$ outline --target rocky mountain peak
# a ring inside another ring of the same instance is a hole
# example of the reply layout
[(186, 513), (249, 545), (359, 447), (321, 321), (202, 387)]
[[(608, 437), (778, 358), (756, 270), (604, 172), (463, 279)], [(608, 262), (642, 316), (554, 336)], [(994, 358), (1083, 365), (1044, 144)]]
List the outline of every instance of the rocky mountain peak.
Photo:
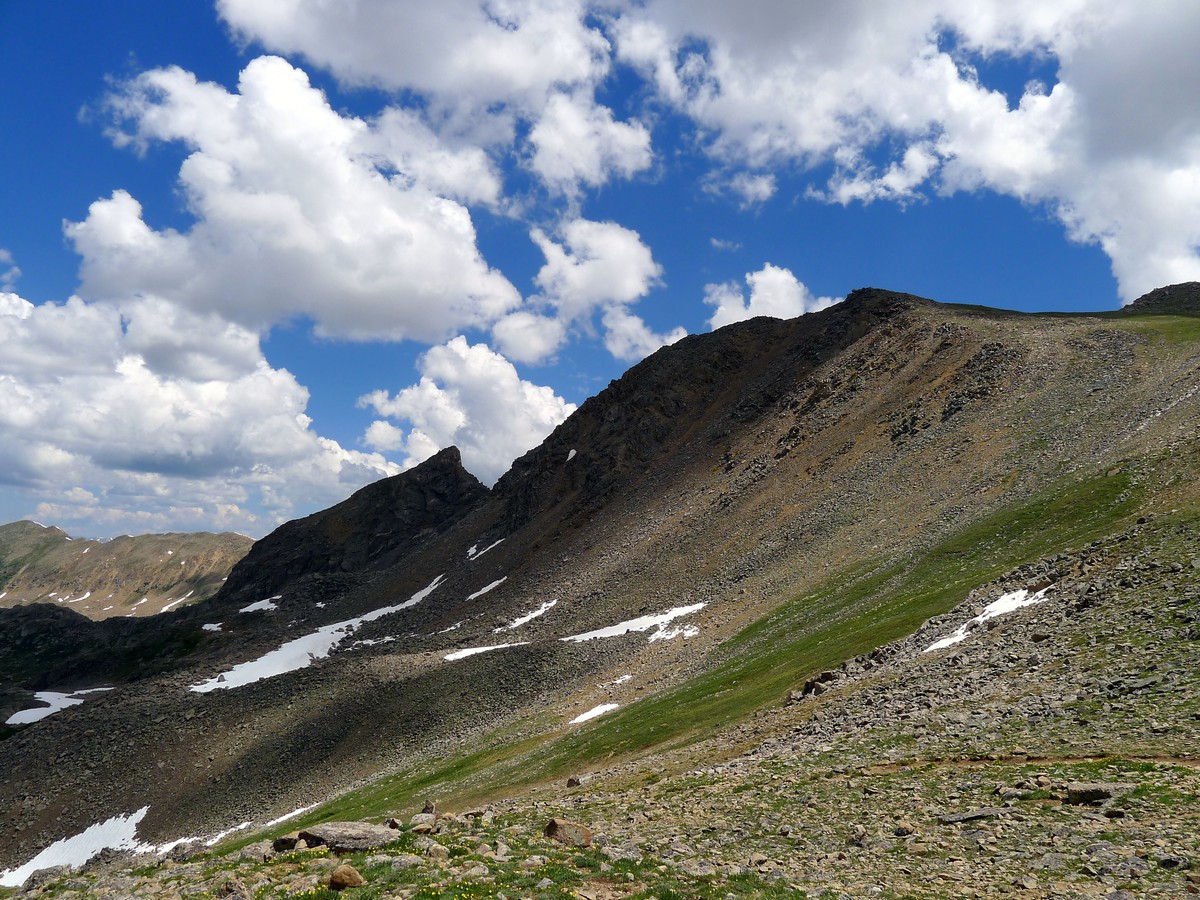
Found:
[(1130, 314), (1177, 315), (1200, 316), (1200, 282), (1193, 281), (1160, 287), (1143, 295), (1124, 308), (1124, 312)]
[(284, 524), (258, 542), (231, 573), (222, 597), (239, 597), (247, 593), (276, 593), (298, 578), (345, 572), (365, 573), (391, 565), (422, 542), (446, 530), (489, 497), (489, 490), (463, 467), (459, 449), (451, 445), (414, 468), (365, 486), (340, 504)]

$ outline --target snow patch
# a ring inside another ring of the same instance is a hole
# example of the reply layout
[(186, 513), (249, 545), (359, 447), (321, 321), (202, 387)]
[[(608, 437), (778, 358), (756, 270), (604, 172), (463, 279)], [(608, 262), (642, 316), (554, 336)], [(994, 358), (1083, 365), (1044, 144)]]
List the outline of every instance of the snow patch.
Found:
[(441, 584), (445, 577), (444, 573), (439, 575), (426, 587), (418, 591), (398, 607), (400, 610), (417, 604), (426, 598)]
[(468, 549), (468, 559), (473, 560), (483, 555), (504, 541), (506, 539), (502, 538), (497, 540), (482, 550), (477, 552), (477, 544)]
[(649, 640), (662, 640), (681, 635), (689, 637), (699, 632), (692, 626), (693, 634), (685, 634), (686, 629), (665, 629), (667, 624), (677, 618), (693, 614), (704, 608), (707, 604), (702, 602), (688, 606), (674, 608), (662, 613), (643, 616), (603, 628), (577, 635), (561, 638), (562, 641), (583, 642), (595, 639), (619, 636), (632, 632), (644, 632), (654, 628), (658, 630)]
[(267, 822), (262, 827), (269, 828), (314, 809), (319, 804), (311, 804), (299, 808)]
[(632, 674), (625, 674), (608, 683), (601, 684), (600, 687), (617, 686), (625, 683), (633, 679)]
[(1046, 594), (1053, 586), (1049, 586), (1033, 594), (1024, 588), (1003, 595), (984, 608), (980, 614), (962, 625), (954, 632), (948, 636), (935, 642), (926, 648), (924, 652), (930, 652), (951, 646), (965, 639), (969, 633), (983, 623), (993, 618), (1010, 613), (1020, 608), (1041, 603), (1047, 599)]
[(598, 717), (619, 708), (619, 704), (615, 703), (606, 703), (597, 706), (581, 714), (570, 720), (569, 724), (578, 724)]
[(494, 581), (478, 591), (469, 595), (466, 599), (469, 601), (477, 598), (486, 594), (507, 580), (507, 576), (505, 576), (495, 581)]
[(492, 633), (497, 633), (508, 630), (513, 630), (546, 613), (557, 604), (557, 600), (551, 600), (544, 603), (537, 609), (522, 615), (512, 621), (508, 624), (494, 629)]
[(87, 546), (81, 555), (86, 554), (89, 552), (90, 552), (91, 547), (89, 546), (88, 548)]
[(212, 632), (220, 632), (222, 629), (222, 623), (208, 623), (203, 625), (202, 626), (202, 630)]
[(567, 463), (574, 459), (578, 452), (573, 448), (569, 452), (567, 458)]
[(194, 590), (188, 592), (188, 593), (174, 601), (170, 601), (162, 608), (161, 612), (166, 612), (188, 599), (194, 594)]
[(530, 642), (516, 642), (480, 647), (462, 649), (445, 655), (444, 660), (453, 661), (475, 655), (492, 651), (511, 647), (527, 645)]
[(62, 865), (79, 867), (105, 849), (130, 850), (137, 852), (145, 852), (154, 848), (137, 840), (136, 833), (138, 825), (149, 811), (149, 806), (145, 806), (136, 812), (126, 815), (119, 815), (92, 826), (75, 836), (59, 840), (43, 850), (31, 860), (21, 867), (0, 872), (0, 886), (11, 887), (20, 887), (30, 875), (41, 869)]
[(190, 687), (190, 691), (203, 693), (242, 686), (309, 666), (316, 660), (326, 658), (338, 644), (351, 635), (363, 624), (408, 608), (423, 600), (441, 583), (445, 575), (439, 575), (431, 584), (400, 604), (381, 608), (352, 619), (323, 626), (315, 631), (290, 641), (256, 659), (239, 664), (227, 671)]
[(99, 687), (71, 692), (41, 691), (34, 694), (34, 699), (49, 705), (30, 708), (13, 714), (6, 720), (6, 724), (13, 725), (31, 724), (68, 707), (82, 704), (84, 695), (112, 690), (108, 687)]
[(670, 628), (665, 628), (661, 627), (653, 634), (649, 637), (649, 642), (653, 642), (663, 640), (669, 640), (679, 637), (689, 639), (699, 634), (699, 628), (694, 625), (689, 624)]
[(275, 595), (275, 596), (249, 604), (249, 605), (240, 609), (239, 613), (247, 613), (261, 611), (268, 611), (278, 608), (274, 601), (282, 599), (282, 595)]
[(88, 591), (79, 597), (74, 599), (68, 599), (67, 603), (77, 603), (87, 599), (91, 596), (92, 592)]

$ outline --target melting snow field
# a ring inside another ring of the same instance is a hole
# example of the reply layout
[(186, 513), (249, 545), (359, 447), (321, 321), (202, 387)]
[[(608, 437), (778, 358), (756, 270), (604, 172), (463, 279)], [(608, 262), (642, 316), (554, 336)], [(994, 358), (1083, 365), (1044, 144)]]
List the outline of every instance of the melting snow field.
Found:
[(570, 720), (569, 724), (579, 724), (601, 716), (618, 708), (620, 704), (614, 703), (606, 703), (597, 706), (590, 710), (581, 714)]
[(149, 806), (145, 806), (136, 812), (125, 816), (117, 816), (92, 826), (74, 837), (62, 839), (49, 846), (22, 867), (0, 871), (0, 886), (19, 887), (35, 871), (53, 866), (65, 865), (79, 867), (106, 848), (144, 852), (155, 848), (138, 841), (136, 835), (137, 826), (149, 810)]
[(315, 661), (326, 657), (342, 641), (364, 624), (410, 607), (424, 599), (441, 583), (445, 575), (439, 575), (431, 584), (400, 604), (378, 609), (359, 617), (323, 626), (313, 632), (288, 642), (256, 659), (236, 665), (231, 669), (203, 682), (190, 686), (189, 691), (203, 693), (242, 686), (309, 666)]
[(19, 711), (10, 716), (5, 722), (9, 725), (19, 725), (30, 724), (45, 718), (61, 710), (71, 706), (79, 705), (84, 702), (83, 695), (112, 690), (112, 688), (102, 687), (66, 693), (50, 691), (35, 692), (34, 698), (49, 705), (36, 707)]
[[(178, 839), (157, 845), (137, 840), (137, 827), (150, 809), (148, 805), (127, 816), (117, 816), (91, 826), (78, 835), (55, 842), (21, 867), (0, 871), (0, 887), (19, 887), (35, 871), (54, 866), (66, 865), (78, 868), (105, 849), (126, 850), (141, 854), (148, 853), (164, 854), (180, 844), (196, 842), (201, 839), (191, 837)], [(212, 847), (230, 834), (252, 827), (248, 820), (202, 841), (207, 846)], [(315, 803), (297, 809), (264, 823), (262, 828), (270, 828), (315, 808)]]
[(1045, 595), (1052, 588), (1048, 587), (1032, 595), (1024, 588), (1003, 595), (984, 608), (980, 614), (962, 625), (950, 635), (929, 645), (924, 652), (930, 652), (951, 646), (965, 639), (971, 631), (987, 620), (1012, 612), (1020, 608), (1040, 603), (1047, 599)]
[(275, 596), (249, 604), (249, 605), (240, 609), (239, 613), (248, 613), (260, 611), (269, 611), (277, 608), (277, 604), (274, 601), (282, 599), (282, 595), (275, 595)]
[(497, 633), (508, 630), (513, 630), (546, 613), (557, 604), (557, 600), (551, 600), (544, 603), (537, 609), (522, 615), (504, 626), (494, 629), (492, 633)]
[(507, 576), (505, 576), (487, 585), (481, 589), (469, 595), (466, 599), (469, 601), (477, 598), (486, 594), (507, 580)]
[(480, 647), (468, 648), (452, 652), (444, 656), (445, 660), (452, 661), (483, 653), (506, 648), (526, 645), (530, 642), (516, 642)]
[(680, 628), (668, 629), (664, 627), (676, 618), (693, 614), (704, 608), (706, 604), (702, 602), (688, 606), (675, 608), (662, 613), (643, 616), (603, 628), (577, 635), (561, 638), (562, 641), (582, 642), (600, 638), (614, 637), (633, 632), (644, 632), (654, 628), (658, 630), (650, 637), (650, 641), (669, 639), (678, 636), (691, 637), (699, 632), (694, 626)]

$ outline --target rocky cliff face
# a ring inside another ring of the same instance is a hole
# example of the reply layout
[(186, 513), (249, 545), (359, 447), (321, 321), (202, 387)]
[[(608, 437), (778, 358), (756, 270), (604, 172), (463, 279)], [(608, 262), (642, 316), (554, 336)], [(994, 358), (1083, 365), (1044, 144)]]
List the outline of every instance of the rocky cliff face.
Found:
[[(788, 321), (756, 319), (662, 349), (587, 403), (488, 491), (464, 473), (451, 450), (336, 507), (286, 526), (256, 545), (216, 598), (126, 630), (114, 624), (59, 674), (108, 680), (117, 688), (0, 740), (0, 808), (12, 809), (14, 829), (0, 836), (0, 862), (6, 863), (116, 812), (151, 807), (140, 828), (154, 840), (219, 829), (268, 809), (277, 815), (342, 787), (476, 746), (547, 746), (551, 759), (619, 758), (700, 727), (717, 727), (804, 686), (801, 659), (833, 664), (905, 636), (994, 577), (1095, 528), (1123, 528), (1144, 509), (1194, 506), (1196, 420), (1200, 420), (1200, 343), (1176, 303), (1166, 315), (1035, 316), (940, 304), (907, 295), (865, 289), (829, 310)], [(620, 726), (575, 740), (573, 718), (609, 703)], [(686, 703), (659, 699), (703, 676), (715, 679)], [(1045, 499), (1096, 480), (1066, 512)], [(726, 662), (749, 652), (765, 661), (722, 678)], [(244, 677), (284, 657), (297, 665), (255, 681)], [(530, 776), (520, 767), (491, 773), (497, 785)], [(105, 663), (139, 659), (133, 671)]]
[(301, 579), (339, 574), (362, 577), (397, 564), (422, 544), (431, 542), (482, 504), (489, 495), (488, 489), (463, 468), (457, 447), (442, 450), (416, 468), (366, 486), (346, 500), (330, 508), (284, 524), (256, 544), (231, 572), (223, 595), (239, 600), (278, 593)]

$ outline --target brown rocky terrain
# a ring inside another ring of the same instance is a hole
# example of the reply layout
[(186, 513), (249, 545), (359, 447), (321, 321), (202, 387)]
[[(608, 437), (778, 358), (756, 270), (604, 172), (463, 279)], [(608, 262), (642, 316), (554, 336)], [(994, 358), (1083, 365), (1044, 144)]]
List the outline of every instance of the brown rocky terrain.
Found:
[(34, 604), (56, 604), (93, 620), (115, 617), (150, 616), (205, 599), (217, 593), (236, 562), (244, 556), (254, 542), (248, 537), (232, 533), (191, 533), (123, 536), (107, 541), (73, 539), (57, 527), (22, 521), (0, 526), (0, 608)]
[[(119, 633), (96, 630), (81, 638), (88, 652), (53, 663), (73, 688), (109, 680), (116, 688), (0, 740), (2, 865), (19, 865), (54, 840), (148, 805), (138, 838), (157, 842), (270, 819), (325, 798), (332, 802), (294, 821), (408, 816), (431, 791), (460, 810), (491, 802), (492, 831), (450, 821), (441, 861), (406, 828), (401, 843), (421, 864), (368, 863), (366, 896), (429, 896), (469, 882), (487, 895), (719, 896), (802, 890), (839, 896), (987, 895), (1086, 896), (1127, 889), (1120, 859), (1149, 860), (1138, 885), (1186, 891), (1185, 866), (1160, 860), (1194, 854), (1192, 790), (1195, 546), (1200, 333), (1191, 303), (1097, 316), (1025, 316), (867, 290), (824, 312), (785, 322), (757, 319), (660, 350), (588, 403), (485, 493), (449, 452), (275, 538), (213, 599)], [(304, 667), (241, 686), (192, 691), (294, 638), (334, 626), (345, 629), (341, 647)], [(923, 654), (917, 643), (950, 632), (1001, 591), (1050, 585), (1047, 602), (992, 620), (951, 651)], [(96, 869), (136, 892), (215, 890), (225, 857), (137, 875)], [(243, 863), (257, 897), (329, 876), (317, 855), (262, 861)], [(538, 837), (544, 818), (561, 812), (607, 837), (585, 855), (559, 852)], [(1133, 782), (1112, 803), (1131, 805), (1123, 819), (1067, 802), (1069, 781)], [(676, 617), (643, 631), (579, 642), (561, 639), (668, 610)], [(1067, 859), (1044, 880), (1025, 858), (1036, 845)], [(0, 664), (15, 672), (44, 658), (0, 652)], [(158, 663), (130, 672), (113, 662), (133, 654)], [(977, 819), (938, 820), (979, 807), (1003, 810)], [(616, 709), (578, 726), (569, 720), (609, 703)], [(579, 788), (562, 788), (569, 773), (591, 775)], [(506, 647), (448, 659), (457, 650)]]

